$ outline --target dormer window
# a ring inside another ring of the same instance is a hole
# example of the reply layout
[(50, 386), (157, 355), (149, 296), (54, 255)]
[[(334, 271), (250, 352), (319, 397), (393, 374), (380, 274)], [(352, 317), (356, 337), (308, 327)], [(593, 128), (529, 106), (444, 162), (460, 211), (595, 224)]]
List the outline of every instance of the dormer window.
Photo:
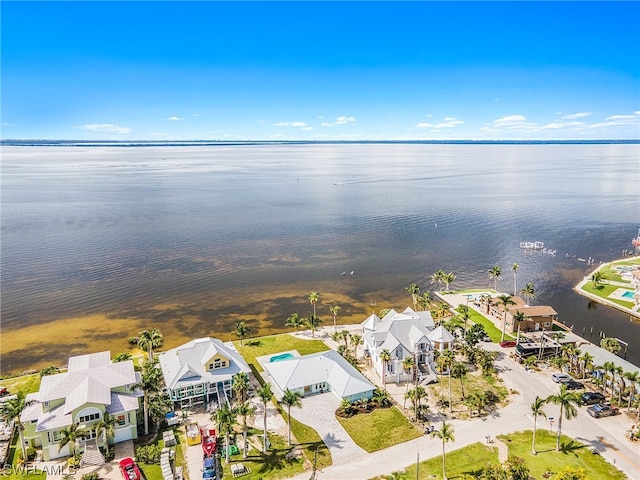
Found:
[(213, 370), (227, 367), (227, 361), (219, 358), (218, 358), (213, 361), (213, 363), (209, 364), (209, 370)]
[(48, 408), (50, 404), (51, 403), (47, 401), (43, 403), (43, 406), (46, 408)]

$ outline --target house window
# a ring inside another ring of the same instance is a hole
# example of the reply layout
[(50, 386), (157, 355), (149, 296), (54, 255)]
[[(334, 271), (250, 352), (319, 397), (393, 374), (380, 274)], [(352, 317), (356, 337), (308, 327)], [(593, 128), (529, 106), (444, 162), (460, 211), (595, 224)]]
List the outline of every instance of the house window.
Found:
[(126, 425), (127, 421), (127, 416), (125, 415), (118, 415), (116, 418), (117, 422), (117, 425), (121, 427)]
[(61, 436), (60, 431), (52, 431), (54, 432), (49, 432), (49, 443), (59, 442), (61, 438)]
[(213, 363), (209, 364), (209, 370), (213, 370), (227, 367), (227, 361), (219, 358), (216, 358)]
[(45, 408), (49, 407), (49, 402), (47, 401), (43, 403), (43, 405)]
[(86, 415), (78, 417), (78, 422), (80, 423), (84, 423), (97, 420), (101, 417), (99, 413), (94, 413), (92, 414)]
[(550, 326), (550, 322), (544, 322), (543, 326), (544, 325), (546, 327)]
[(395, 354), (396, 359), (402, 359), (403, 357), (403, 349), (400, 347), (399, 346), (396, 350), (396, 356)]

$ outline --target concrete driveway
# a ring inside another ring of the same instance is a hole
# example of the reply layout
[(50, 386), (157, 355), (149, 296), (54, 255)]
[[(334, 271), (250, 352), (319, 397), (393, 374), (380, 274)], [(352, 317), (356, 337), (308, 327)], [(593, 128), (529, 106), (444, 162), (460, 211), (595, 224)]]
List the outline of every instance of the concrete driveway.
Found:
[(315, 429), (329, 449), (332, 455), (333, 465), (340, 465), (352, 460), (354, 456), (359, 456), (367, 453), (361, 447), (357, 446), (341, 425), (336, 418), (335, 412), (341, 403), (331, 392), (314, 395), (302, 399), (302, 408), (291, 408), (291, 416), (297, 420)]

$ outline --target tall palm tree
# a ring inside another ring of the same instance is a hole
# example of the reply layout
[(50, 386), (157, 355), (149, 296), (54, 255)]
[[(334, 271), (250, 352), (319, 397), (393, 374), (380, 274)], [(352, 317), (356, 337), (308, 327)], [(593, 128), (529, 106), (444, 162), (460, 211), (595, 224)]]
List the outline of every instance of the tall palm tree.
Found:
[(354, 351), (354, 357), (357, 361), (357, 351), (358, 347), (364, 343), (364, 341), (361, 335), (357, 334), (353, 334), (349, 337), (351, 338), (351, 343), (353, 347)]
[(464, 401), (465, 397), (463, 380), (466, 376), (468, 372), (466, 365), (462, 362), (458, 362), (453, 365), (452, 370), (452, 377), (460, 379), (462, 399)]
[(590, 279), (593, 283), (595, 288), (600, 288), (603, 284), (606, 279), (606, 277), (603, 273), (602, 271), (598, 270), (591, 275)]
[[(312, 338), (315, 338), (315, 332), (319, 327), (321, 323), (321, 319), (317, 316), (314, 314), (309, 317), (309, 319), (304, 319), (306, 324), (310, 329), (312, 333)], [(315, 306), (314, 309), (315, 311)]]
[(623, 374), (624, 378), (629, 381), (628, 391), (629, 395), (628, 406), (627, 412), (630, 412), (631, 408), (632, 400), (633, 402), (636, 392), (636, 386), (640, 381), (640, 371), (628, 371)]
[(452, 370), (453, 364), (455, 360), (455, 354), (453, 350), (449, 349), (444, 349), (446, 350), (442, 351), (439, 358), (442, 359), (442, 365), (446, 367), (448, 371), (449, 395), (449, 410), (451, 414), (452, 412)]
[(418, 285), (414, 283), (411, 283), (405, 290), (411, 295), (413, 304), (414, 305), (414, 309), (416, 309), (417, 298), (420, 294), (420, 289)]
[(609, 374), (611, 374), (611, 395), (613, 398), (613, 373), (615, 370), (616, 365), (612, 362), (608, 361), (603, 363), (602, 368), (604, 372), (603, 383), (604, 393), (606, 397), (607, 393), (607, 379), (609, 378)]
[(447, 480), (446, 474), (445, 461), (446, 452), (445, 449), (445, 445), (450, 441), (455, 442), (454, 431), (453, 427), (445, 421), (443, 421), (441, 429), (430, 432), (430, 435), (434, 438), (439, 438), (442, 442), (442, 475), (444, 480)]
[(25, 427), (20, 418), (23, 411), (26, 407), (32, 403), (25, 400), (25, 395), (19, 394), (16, 398), (10, 399), (0, 403), (0, 419), (7, 424), (14, 423), (18, 431), (20, 443), (22, 450), (23, 458), (26, 463), (27, 457), (27, 451), (24, 438)]
[(250, 385), (250, 379), (248, 373), (244, 372), (239, 372), (232, 377), (232, 389), (236, 395), (239, 403), (245, 402), (246, 398), (246, 393), (248, 392)]
[(513, 277), (514, 279), (514, 284), (513, 295), (515, 296), (517, 293), (517, 271), (519, 268), (519, 267), (518, 263), (514, 263), (512, 266)]
[(104, 434), (105, 445), (107, 446), (110, 444), (110, 440), (114, 437), (115, 433), (115, 428), (118, 423), (118, 419), (107, 412), (105, 412), (100, 421), (95, 425), (96, 432), (96, 436), (100, 437)]
[(442, 285), (443, 280), (444, 272), (442, 269), (438, 269), (431, 277), (432, 284), (433, 283), (438, 283), (439, 287), (443, 286)]
[(158, 425), (166, 418), (166, 414), (173, 410), (173, 404), (169, 397), (165, 395), (157, 394), (149, 397), (149, 402), (148, 406), (149, 410), (149, 415), (156, 423)]
[(560, 406), (560, 409), (558, 419), (558, 428), (556, 442), (556, 451), (560, 451), (560, 441), (563, 416), (568, 420), (576, 417), (578, 412), (576, 406), (580, 405), (581, 400), (579, 394), (567, 389), (566, 385), (561, 385), (559, 394), (549, 396), (544, 401), (548, 403), (554, 403)]
[(414, 415), (417, 422), (418, 419), (418, 415), (421, 405), (422, 400), (427, 397), (427, 392), (425, 388), (419, 385), (410, 390), (405, 394), (405, 398), (410, 399), (414, 410)]
[(586, 376), (586, 372), (589, 368), (589, 367), (593, 368), (593, 363), (594, 357), (588, 352), (584, 352), (580, 357), (579, 361), (580, 361), (582, 376), (583, 380)]
[(336, 318), (338, 314), (338, 313), (341, 309), (341, 307), (337, 305), (330, 307), (330, 311), (333, 316), (334, 330), (334, 332), (337, 332)]
[(464, 323), (464, 335), (466, 336), (468, 320), (470, 320), (471, 316), (471, 309), (466, 305), (461, 305), (459, 308), (460, 312), (460, 316)]
[(416, 301), (419, 306), (425, 311), (427, 310), (429, 306), (432, 301), (432, 299), (431, 295), (429, 291), (426, 291), (416, 297)]
[(266, 383), (260, 388), (256, 392), (263, 404), (263, 427), (264, 431), (263, 442), (263, 453), (267, 453), (268, 446), (267, 423), (267, 403), (271, 400), (273, 395), (270, 384)]
[(383, 385), (386, 392), (386, 376), (387, 364), (391, 359), (391, 355), (389, 349), (385, 349), (380, 352), (380, 353), (379, 357), (383, 364), (382, 367), (382, 377)]
[(314, 291), (315, 292), (311, 292), (308, 298), (309, 301), (313, 308), (313, 316), (316, 316), (316, 304), (319, 300), (319, 295), (318, 293)]
[(527, 304), (530, 304), (532, 299), (535, 298), (536, 294), (535, 293), (535, 289), (532, 283), (526, 283), (525, 287), (523, 287), (520, 291), (520, 295), (524, 296), (527, 300)]
[(403, 365), (403, 370), (408, 376), (406, 384), (405, 398), (408, 391), (408, 387), (413, 377), (413, 370), (415, 366), (415, 362), (413, 357), (408, 356), (403, 359), (402, 367)]
[(534, 424), (532, 440), (532, 454), (536, 456), (537, 452), (535, 446), (536, 435), (537, 423), (537, 417), (541, 416), (546, 418), (546, 414), (543, 408), (545, 404), (545, 400), (540, 398), (541, 397), (536, 396), (535, 400), (531, 405), (531, 412), (534, 418)]
[(303, 324), (302, 320), (298, 313), (292, 313), (287, 319), (285, 325), (286, 326), (292, 328), (294, 328), (297, 333), (298, 330)]
[(302, 405), (301, 395), (300, 392), (290, 390), (286, 389), (283, 396), (281, 400), (281, 404), (285, 405), (287, 409), (287, 415), (288, 437), (288, 445), (291, 446), (291, 417), (290, 412), (292, 407), (296, 407), (300, 408)]
[(614, 338), (610, 337), (606, 337), (600, 340), (600, 347), (612, 353), (616, 354), (620, 351), (621, 347), (621, 346), (618, 340)]
[(502, 305), (503, 309), (503, 324), (502, 329), (501, 342), (504, 341), (505, 332), (506, 328), (506, 318), (508, 311), (508, 306), (517, 304), (513, 299), (512, 295), (508, 294), (501, 294), (497, 303), (497, 305)]
[(77, 441), (86, 437), (86, 432), (82, 429), (81, 429), (77, 423), (73, 423), (70, 425), (65, 427), (60, 430), (60, 439), (58, 443), (58, 449), (59, 453), (67, 444), (70, 446), (70, 453), (72, 458), (75, 458), (76, 452)]
[(251, 333), (249, 328), (247, 327), (245, 321), (235, 322), (235, 335), (240, 338), (241, 344), (242, 347), (243, 345), (243, 340)]
[(143, 363), (140, 382), (135, 387), (141, 388), (144, 394), (143, 399), (143, 406), (144, 428), (145, 435), (149, 434), (149, 397), (159, 392), (161, 387), (160, 382), (161, 384), (162, 373), (157, 360)]
[(488, 274), (490, 278), (494, 280), (494, 290), (498, 291), (497, 290), (497, 281), (501, 278), (502, 274), (502, 271), (500, 266), (499, 265), (495, 265), (489, 269)]
[(243, 442), (244, 446), (243, 451), (243, 459), (247, 459), (248, 454), (247, 431), (248, 433), (247, 417), (253, 415), (256, 409), (249, 401), (245, 401), (236, 405), (236, 412), (242, 419)]
[(225, 435), (225, 462), (229, 464), (230, 458), (230, 454), (229, 450), (230, 442), (230, 436), (236, 423), (237, 415), (236, 410), (228, 405), (224, 404), (213, 413), (211, 419), (216, 422), (219, 432)]
[(452, 272), (450, 272), (443, 275), (442, 280), (445, 284), (446, 291), (449, 291), (450, 287), (450, 283), (451, 284), (455, 281), (456, 275)]
[(520, 330), (521, 323), (527, 320), (529, 317), (519, 310), (517, 310), (515, 314), (513, 316), (513, 320), (517, 323), (518, 327), (517, 334), (517, 338), (516, 343), (518, 344), (519, 342)]
[(138, 341), (137, 343), (139, 348), (143, 350), (147, 351), (148, 357), (148, 362), (153, 363), (153, 349), (162, 346), (163, 342), (163, 336), (161, 332), (157, 329), (152, 329), (150, 330), (145, 330), (139, 333)]

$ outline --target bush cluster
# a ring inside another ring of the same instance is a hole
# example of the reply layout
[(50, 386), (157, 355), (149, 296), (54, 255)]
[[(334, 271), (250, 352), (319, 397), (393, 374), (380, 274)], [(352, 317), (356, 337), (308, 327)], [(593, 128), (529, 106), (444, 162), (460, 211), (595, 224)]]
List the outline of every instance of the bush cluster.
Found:
[(136, 458), (138, 462), (149, 464), (159, 464), (160, 462), (161, 453), (162, 447), (158, 444), (153, 444), (151, 445), (141, 446), (136, 449)]

